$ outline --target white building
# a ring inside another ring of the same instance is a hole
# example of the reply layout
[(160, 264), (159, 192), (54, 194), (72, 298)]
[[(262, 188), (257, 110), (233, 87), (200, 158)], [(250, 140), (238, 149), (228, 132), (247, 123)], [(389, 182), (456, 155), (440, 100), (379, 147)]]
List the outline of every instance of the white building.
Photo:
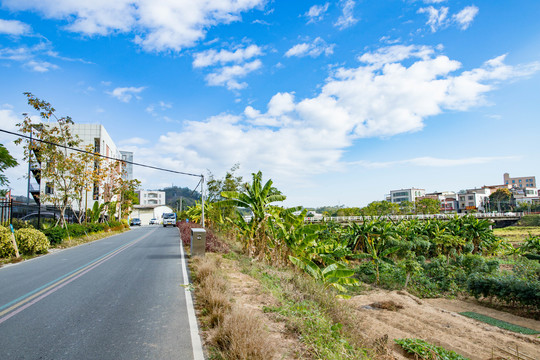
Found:
[(526, 203), (531, 204), (535, 203), (539, 201), (539, 192), (537, 188), (533, 188), (531, 187), (532, 188), (513, 189), (512, 192), (516, 202), (516, 204)]
[(139, 218), (142, 225), (149, 225), (151, 219), (157, 219), (159, 224), (163, 222), (163, 213), (171, 213), (174, 211), (170, 207), (161, 205), (134, 205), (131, 213), (129, 218)]
[(139, 198), (139, 204), (143, 206), (150, 205), (164, 205), (166, 204), (166, 200), (165, 195), (167, 194), (163, 191), (162, 191), (161, 191), (140, 190), (139, 192), (138, 190)]
[(392, 190), (387, 198), (389, 202), (396, 203), (400, 203), (406, 201), (412, 202), (414, 203), (417, 198), (426, 196), (425, 189), (410, 188), (408, 189)]
[(483, 212), (485, 211), (485, 206), (488, 202), (491, 191), (489, 188), (482, 188), (480, 189), (473, 189), (467, 190), (463, 193), (458, 193), (459, 211), (462, 212), (472, 212), (476, 211)]
[(451, 191), (443, 191), (445, 192), (440, 192), (426, 193), (424, 197), (439, 200), (441, 207), (440, 209), (441, 213), (457, 212), (458, 208), (458, 198), (456, 193)]
[[(105, 156), (121, 160), (122, 156), (116, 145), (104, 127), (98, 124), (70, 124), (70, 129), (73, 135), (79, 137), (81, 142), (78, 148), (84, 150), (91, 144), (93, 151)], [(84, 209), (92, 207), (95, 201), (103, 202), (104, 189), (94, 184), (88, 192), (87, 190), (83, 196), (81, 208)], [(30, 191), (33, 195), (37, 195), (39, 187), (40, 198), (43, 199), (45, 194), (50, 194), (55, 191), (51, 184), (45, 179), (41, 179), (40, 184), (36, 187), (32, 185)], [(73, 210), (78, 210), (79, 204), (72, 204)], [(103, 167), (106, 161), (112, 161), (104, 159)], [(116, 200), (113, 196), (112, 201)], [(120, 173), (123, 171), (119, 168)], [(31, 170), (35, 174), (34, 169)], [(130, 153), (132, 159), (132, 153)]]

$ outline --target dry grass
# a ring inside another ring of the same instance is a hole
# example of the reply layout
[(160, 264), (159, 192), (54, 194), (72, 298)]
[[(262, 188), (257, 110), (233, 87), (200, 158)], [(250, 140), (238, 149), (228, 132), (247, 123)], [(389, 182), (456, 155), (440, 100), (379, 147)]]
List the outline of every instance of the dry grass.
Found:
[(251, 312), (235, 307), (225, 318), (223, 322), (218, 327), (212, 338), (212, 342), (223, 358), (229, 360), (263, 360), (272, 359), (274, 355), (274, 349), (268, 344), (266, 333), (260, 320)]
[(213, 347), (214, 355), (225, 360), (271, 359), (274, 355), (273, 347), (268, 345), (268, 337), (261, 321), (253, 313), (232, 306), (227, 280), (220, 270), (221, 263), (219, 258), (203, 257), (194, 258), (192, 262), (194, 273), (195, 292), (197, 301), (197, 305), (202, 315), (201, 320), (203, 325), (213, 330), (210, 337), (210, 343)]

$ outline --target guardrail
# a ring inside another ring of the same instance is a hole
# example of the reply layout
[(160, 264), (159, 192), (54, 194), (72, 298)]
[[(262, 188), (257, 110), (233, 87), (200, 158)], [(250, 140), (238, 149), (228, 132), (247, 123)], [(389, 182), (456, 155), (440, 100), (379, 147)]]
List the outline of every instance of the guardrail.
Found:
[(304, 222), (326, 222), (330, 221), (337, 222), (362, 222), (366, 220), (382, 219), (386, 219), (394, 221), (418, 219), (418, 220), (441, 219), (445, 219), (449, 220), (458, 217), (470, 216), (483, 219), (509, 219), (520, 218), (523, 216), (523, 212), (512, 212), (510, 213), (479, 213), (467, 214), (463, 213), (441, 214), (430, 214), (408, 215), (396, 215), (374, 216), (348, 216), (326, 217), (319, 218), (309, 217), (304, 218)]

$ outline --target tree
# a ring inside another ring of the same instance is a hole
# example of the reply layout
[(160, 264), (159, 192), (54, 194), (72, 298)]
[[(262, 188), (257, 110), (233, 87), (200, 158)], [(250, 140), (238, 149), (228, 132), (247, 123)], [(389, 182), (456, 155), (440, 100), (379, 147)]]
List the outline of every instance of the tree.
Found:
[(511, 210), (514, 202), (514, 197), (510, 190), (506, 188), (497, 189), (497, 190), (489, 196), (490, 207), (499, 211), (506, 211)]
[(362, 215), (369, 216), (380, 216), (397, 214), (399, 211), (399, 206), (398, 204), (386, 201), (375, 201), (365, 206), (361, 211)]
[(9, 180), (7, 178), (4, 173), (5, 170), (11, 167), (14, 167), (18, 165), (18, 162), (10, 155), (9, 151), (5, 148), (3, 144), (0, 144), (0, 186), (4, 186), (8, 184), (9, 184)]
[(416, 213), (419, 214), (436, 214), (440, 213), (441, 204), (439, 200), (438, 199), (428, 198), (423, 198), (416, 201)]
[(415, 212), (415, 205), (413, 202), (409, 201), (402, 201), (399, 205), (399, 210), (400, 214), (405, 215), (414, 214)]
[[(25, 134), (32, 134), (34, 138), (42, 141), (28, 141), (24, 150), (24, 159), (35, 164), (37, 158), (41, 166), (41, 175), (42, 181), (46, 181), (48, 186), (43, 200), (48, 200), (61, 209), (60, 223), (65, 224), (65, 210), (77, 198), (73, 190), (78, 179), (81, 175), (78, 160), (73, 152), (68, 152), (66, 148), (59, 147), (55, 144), (71, 147), (76, 147), (82, 142), (77, 136), (71, 133), (70, 125), (74, 124), (69, 116), (57, 119), (57, 123), (49, 123), (50, 118), (54, 115), (55, 110), (50, 103), (40, 100), (30, 93), (25, 93), (29, 105), (40, 112), (40, 116), (46, 123), (34, 124), (27, 114), (21, 123), (17, 124), (19, 131)], [(23, 140), (18, 138), (15, 143), (20, 144)]]

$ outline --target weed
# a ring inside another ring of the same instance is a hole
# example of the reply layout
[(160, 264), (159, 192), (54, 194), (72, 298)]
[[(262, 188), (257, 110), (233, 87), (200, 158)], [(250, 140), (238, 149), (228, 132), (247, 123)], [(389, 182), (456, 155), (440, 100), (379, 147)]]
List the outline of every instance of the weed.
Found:
[(461, 312), (460, 314), (467, 317), (489, 324), (500, 328), (519, 333), (531, 335), (540, 334), (540, 332), (535, 330), (523, 327), (513, 324), (500, 320), (481, 314), (474, 312)]

